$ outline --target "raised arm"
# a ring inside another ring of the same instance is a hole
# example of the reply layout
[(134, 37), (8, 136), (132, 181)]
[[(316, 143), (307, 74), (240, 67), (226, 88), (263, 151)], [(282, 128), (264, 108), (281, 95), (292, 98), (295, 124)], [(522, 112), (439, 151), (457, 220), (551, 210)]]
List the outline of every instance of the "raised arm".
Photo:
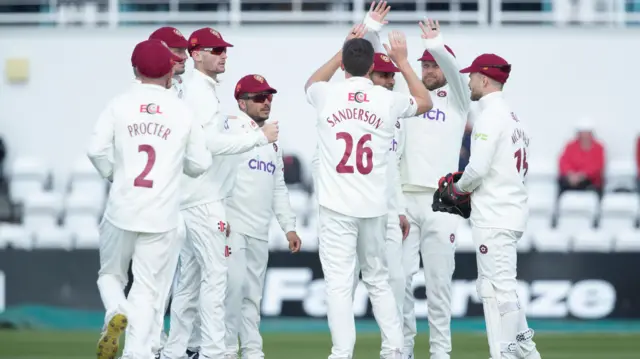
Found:
[(417, 112), (411, 116), (423, 114), (433, 108), (433, 103), (428, 91), (409, 63), (407, 58), (408, 54), (406, 42), (406, 37), (402, 32), (396, 31), (392, 31), (389, 35), (389, 45), (385, 44), (384, 45), (388, 55), (394, 62), (400, 71), (406, 81), (410, 93), (416, 101), (417, 105)]
[(363, 23), (365, 26), (367, 31), (364, 35), (364, 39), (368, 40), (373, 45), (375, 53), (384, 53), (384, 48), (381, 41), (379, 33), (383, 26), (389, 22), (384, 19), (390, 10), (390, 6), (387, 6), (387, 1), (380, 1), (376, 4), (374, 0), (371, 4), (369, 11), (366, 15)]
[(442, 71), (448, 84), (450, 85), (451, 91), (460, 108), (465, 112), (469, 110), (470, 102), (470, 91), (466, 80), (459, 72), (461, 68), (456, 59), (446, 48), (444, 42), (440, 29), (439, 22), (428, 19), (424, 22), (420, 22), (419, 25), (422, 31), (422, 39), (424, 47), (429, 51)]

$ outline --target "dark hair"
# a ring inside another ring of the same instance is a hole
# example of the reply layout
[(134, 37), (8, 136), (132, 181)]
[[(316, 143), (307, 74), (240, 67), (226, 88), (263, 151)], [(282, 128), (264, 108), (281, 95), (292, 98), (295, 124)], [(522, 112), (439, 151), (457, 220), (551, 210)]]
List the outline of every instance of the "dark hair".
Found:
[(368, 40), (360, 38), (356, 38), (346, 41), (343, 46), (342, 61), (346, 72), (353, 76), (365, 76), (368, 72), (373, 64), (374, 60), (374, 49), (372, 45)]

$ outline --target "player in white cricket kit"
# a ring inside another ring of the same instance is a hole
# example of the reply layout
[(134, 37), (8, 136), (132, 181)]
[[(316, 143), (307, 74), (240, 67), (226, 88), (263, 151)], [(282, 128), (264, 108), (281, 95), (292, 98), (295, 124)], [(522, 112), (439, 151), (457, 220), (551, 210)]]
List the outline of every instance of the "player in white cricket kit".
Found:
[[(372, 83), (369, 76), (373, 68), (374, 50), (370, 42), (361, 38), (366, 30), (364, 25), (356, 25), (341, 50), (311, 76), (305, 87), (308, 101), (317, 111), (318, 151), (317, 193), (319, 205), (319, 253), (326, 283), (329, 326), (333, 344), (330, 359), (352, 358), (356, 337), (353, 309), (353, 283), (357, 257), (373, 308), (374, 315), (389, 346), (382, 354), (382, 358), (401, 358), (403, 344), (401, 323), (397, 312), (388, 308), (395, 308), (395, 301), (389, 284), (385, 256), (386, 229), (389, 209), (386, 195), (388, 187), (387, 172), (390, 144), (397, 119), (424, 113), (432, 107), (430, 96), (407, 62), (406, 41), (403, 34), (396, 32), (390, 33), (390, 47), (385, 46), (390, 57), (394, 60), (408, 84), (412, 96), (393, 92)], [(346, 81), (334, 83), (328, 82), (341, 65), (345, 71)]]
[(180, 31), (173, 27), (161, 27), (155, 31), (150, 35), (149, 39), (154, 39), (162, 41), (168, 46), (172, 53), (181, 59), (174, 66), (174, 72), (171, 89), (177, 94), (179, 98), (183, 98), (184, 90), (184, 82), (182, 76), (186, 71), (185, 67), (187, 58), (187, 49), (189, 45), (188, 41)]
[(460, 68), (451, 49), (445, 45), (437, 22), (428, 20), (421, 24), (423, 44), (426, 49), (419, 60), (422, 64), (422, 81), (431, 94), (434, 104), (433, 109), (421, 116), (419, 121), (412, 119), (404, 121), (404, 139), (405, 143), (400, 166), (402, 186), (406, 201), (408, 216), (411, 227), (409, 234), (404, 243), (403, 261), (406, 278), (406, 295), (404, 307), (405, 358), (412, 358), (416, 328), (414, 307), (413, 278), (419, 268), (419, 252), (423, 261), (428, 312), (431, 359), (449, 359), (451, 350), (451, 288), (455, 262), (455, 234), (461, 221), (460, 217), (433, 211), (431, 207), (434, 193), (438, 186), (438, 180), (443, 173), (454, 172), (458, 169), (459, 153), (469, 110), (469, 90), (464, 78), (459, 72)]
[[(258, 147), (242, 155), (232, 196), (227, 202), (227, 214), (231, 229), (229, 240), (230, 249), (227, 294), (225, 303), (227, 332), (226, 336), (227, 358), (237, 358), (238, 349), (241, 348), (243, 359), (263, 359), (262, 340), (259, 330), (260, 318), (260, 309), (269, 253), (269, 227), (274, 214), (286, 235), (290, 250), (294, 253), (299, 251), (301, 242), (296, 232), (296, 219), (291, 207), (287, 188), (284, 179), (284, 166), (282, 156), (282, 150), (276, 142), (271, 145)], [(273, 97), (277, 92), (261, 75), (247, 75), (240, 79), (235, 88), (234, 96), (238, 102), (240, 113), (237, 120), (230, 121), (231, 131), (247, 133), (259, 131), (265, 124), (269, 117)]]
[(539, 359), (540, 355), (532, 339), (534, 332), (530, 329), (516, 292), (517, 242), (522, 236), (528, 216), (527, 191), (524, 182), (528, 169), (529, 139), (525, 128), (503, 97), (502, 89), (510, 74), (511, 64), (495, 54), (483, 54), (476, 58), (471, 65), (459, 72), (470, 74), (469, 86), (472, 101), (478, 101), (481, 111), (473, 126), (470, 160), (458, 182), (454, 184), (449, 174), (442, 180), (449, 184), (441, 194), (441, 201), (455, 204), (470, 193), (471, 207), (472, 236), (476, 248), (478, 272), (477, 289), (483, 304), (491, 359)]
[[(229, 122), (236, 120), (224, 117), (220, 112), (217, 91), (217, 75), (224, 72), (227, 57), (226, 50), (233, 45), (226, 42), (218, 32), (210, 28), (203, 28), (192, 33), (189, 39), (189, 50), (194, 61), (194, 72), (185, 87), (185, 101), (194, 111), (197, 122), (204, 128), (209, 150), (214, 157), (211, 169), (198, 179), (190, 179), (183, 176), (183, 193), (181, 210), (186, 226), (187, 240), (180, 255), (179, 276), (172, 301), (170, 334), (162, 354), (167, 359), (183, 358), (187, 349), (198, 350), (201, 358), (214, 359), (223, 358), (225, 350), (225, 323), (224, 302), (227, 280), (227, 224), (224, 201), (230, 196), (235, 179), (239, 158), (235, 155), (277, 140), (278, 128), (277, 123), (267, 124), (260, 131), (235, 135), (228, 134)], [(200, 335), (196, 332), (190, 340), (191, 335), (198, 326), (197, 317), (200, 317)]]
[[(123, 358), (148, 358), (151, 354), (152, 328), (158, 312), (163, 310), (160, 299), (163, 289), (171, 283), (174, 270), (171, 266), (177, 256), (172, 249), (178, 239), (177, 220), (179, 209), (179, 173), (195, 177), (204, 173), (212, 163), (202, 128), (195, 121), (189, 108), (170, 91), (173, 64), (178, 60), (159, 40), (146, 40), (136, 46), (131, 59), (141, 82), (110, 102), (99, 118), (90, 142), (88, 156), (101, 175), (112, 183), (103, 219), (100, 226), (100, 268), (98, 286), (106, 311), (105, 327), (97, 349), (98, 359), (113, 359), (117, 353), (119, 338), (124, 328), (129, 324)], [(134, 282), (126, 300), (123, 290), (127, 282), (127, 269), (132, 258)]]
[[(188, 42), (184, 36), (175, 27), (161, 27), (152, 33), (149, 38), (164, 42), (174, 55), (180, 59), (174, 64), (171, 90), (180, 98), (183, 98), (183, 81), (182, 76), (185, 72), (185, 64), (187, 57), (186, 51), (188, 47)], [(165, 310), (158, 313), (154, 329), (157, 333), (154, 337), (154, 341), (152, 345), (152, 349), (158, 359), (159, 358), (162, 347), (166, 341), (167, 337), (164, 331), (164, 318), (168, 307), (173, 285), (178, 277), (174, 274), (174, 280), (163, 291), (162, 300)], [(184, 244), (185, 236), (184, 221), (179, 214), (178, 219), (179, 240), (174, 250), (179, 252)], [(177, 261), (178, 257), (176, 257), (176, 263), (171, 265), (177, 269)]]

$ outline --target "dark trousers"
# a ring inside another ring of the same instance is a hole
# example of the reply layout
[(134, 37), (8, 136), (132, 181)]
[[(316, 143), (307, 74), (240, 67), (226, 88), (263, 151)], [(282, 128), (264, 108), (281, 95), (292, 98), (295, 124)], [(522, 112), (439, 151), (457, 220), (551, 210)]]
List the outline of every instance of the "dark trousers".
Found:
[(560, 177), (558, 181), (559, 189), (559, 195), (568, 190), (577, 190), (590, 191), (594, 191), (602, 198), (602, 187), (598, 187), (593, 184), (589, 179), (584, 179), (576, 184), (571, 184), (566, 177)]

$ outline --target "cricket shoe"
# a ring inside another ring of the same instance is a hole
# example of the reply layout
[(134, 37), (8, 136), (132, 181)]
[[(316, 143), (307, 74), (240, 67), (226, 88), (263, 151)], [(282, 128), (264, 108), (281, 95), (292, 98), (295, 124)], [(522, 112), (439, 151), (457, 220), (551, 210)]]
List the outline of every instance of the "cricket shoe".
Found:
[(188, 358), (191, 359), (199, 359), (199, 352), (195, 351), (192, 351), (188, 349), (187, 348), (186, 353)]
[(119, 348), (119, 340), (122, 334), (126, 329), (128, 322), (127, 318), (124, 314), (116, 313), (109, 320), (102, 333), (99, 341), (97, 344), (97, 359), (115, 359), (117, 353)]

